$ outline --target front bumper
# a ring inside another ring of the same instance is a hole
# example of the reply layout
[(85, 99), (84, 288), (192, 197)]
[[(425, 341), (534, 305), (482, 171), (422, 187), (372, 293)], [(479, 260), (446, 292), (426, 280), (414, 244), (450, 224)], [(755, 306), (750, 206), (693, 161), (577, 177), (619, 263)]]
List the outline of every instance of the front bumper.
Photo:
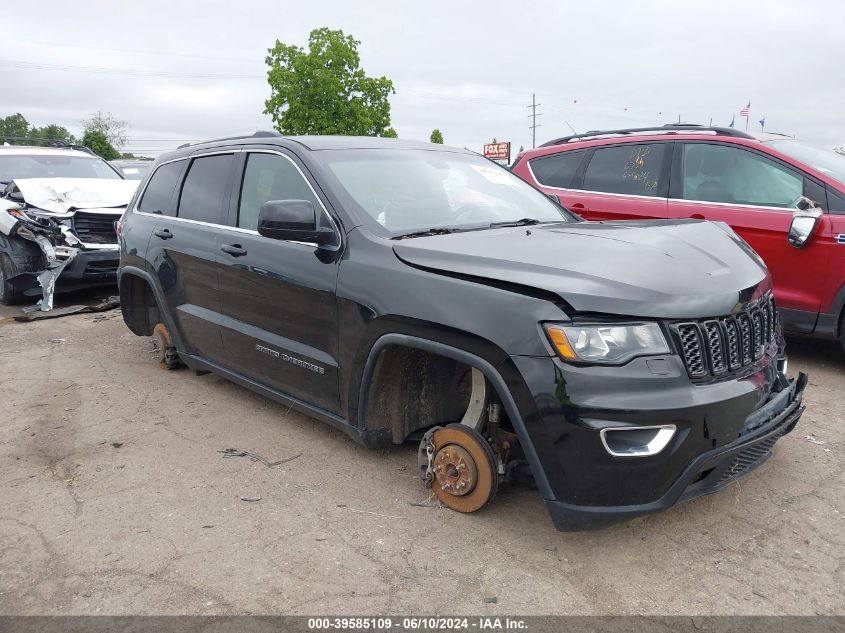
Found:
[[(74, 258), (62, 272), (57, 281), (56, 290), (60, 292), (95, 286), (115, 284), (117, 269), (119, 265), (119, 250), (110, 248), (105, 249), (79, 250)], [(42, 290), (37, 279), (37, 273), (25, 273), (13, 279), (13, 283), (27, 296), (41, 296)]]
[(598, 528), (668, 508), (674, 505), (716, 492), (747, 475), (767, 460), (772, 454), (771, 450), (778, 439), (792, 431), (803, 413), (802, 398), (807, 379), (805, 373), (790, 382), (790, 387), (758, 410), (754, 415), (764, 414), (767, 421), (753, 431), (739, 438), (730, 444), (704, 453), (687, 465), (680, 476), (663, 495), (653, 501), (637, 505), (628, 505), (595, 507), (571, 505), (557, 500), (547, 500), (547, 506), (555, 525), (559, 530), (570, 531)]
[[(775, 441), (793, 429), (803, 411), (802, 401), (806, 375), (789, 382), (779, 370), (774, 348), (746, 376), (705, 385), (692, 385), (680, 360), (668, 357), (658, 364), (642, 359), (620, 368), (571, 367), (554, 359), (512, 357), (514, 371), (523, 381), (521, 390), (513, 389), (531, 448), (526, 454), (556, 527), (566, 531), (598, 528), (659, 510), (716, 491), (751, 472), (768, 458)], [(621, 428), (672, 424), (678, 430), (662, 452), (645, 457), (611, 456), (601, 442), (601, 428)]]
[(115, 283), (117, 270), (119, 265), (119, 250), (112, 248), (110, 249), (80, 250), (74, 259), (65, 269), (59, 279), (59, 285), (78, 283), (88, 284), (109, 283)]

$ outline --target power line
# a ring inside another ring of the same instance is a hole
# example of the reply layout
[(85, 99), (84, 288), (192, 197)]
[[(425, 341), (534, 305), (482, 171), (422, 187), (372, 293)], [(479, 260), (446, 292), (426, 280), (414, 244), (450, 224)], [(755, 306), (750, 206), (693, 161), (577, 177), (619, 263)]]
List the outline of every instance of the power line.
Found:
[(249, 62), (254, 60), (243, 58), (238, 58), (215, 56), (200, 55), (168, 51), (159, 51), (110, 47), (96, 46), (80, 43), (58, 42), (4, 36), (4, 41), (10, 41), (31, 43), (54, 48), (62, 48), (71, 47), (92, 50), (97, 50), (126, 53), (137, 54), (155, 55), (171, 57), (178, 57), (211, 60), (212, 61), (240, 61)]
[(119, 74), (123, 75), (197, 79), (253, 79), (264, 78), (264, 75), (250, 74), (225, 74), (190, 72), (163, 71), (128, 68), (84, 66), (38, 63), (15, 60), (0, 59), (0, 65), (5, 66), (24, 69), (69, 72), (86, 72), (98, 74)]

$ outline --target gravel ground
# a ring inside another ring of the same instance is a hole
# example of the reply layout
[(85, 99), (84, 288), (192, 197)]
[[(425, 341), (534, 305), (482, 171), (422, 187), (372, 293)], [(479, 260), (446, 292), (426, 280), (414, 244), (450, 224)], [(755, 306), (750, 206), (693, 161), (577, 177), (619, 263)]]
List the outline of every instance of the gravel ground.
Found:
[[(0, 381), (4, 390), (0, 428), (0, 614), (373, 614), (377, 613), (562, 614), (842, 614), (845, 490), (843, 483), (842, 399), (845, 395), (845, 355), (835, 344), (790, 342), (790, 371), (808, 370), (807, 411), (795, 432), (780, 441), (773, 458), (747, 479), (717, 495), (595, 533), (557, 533), (536, 491), (516, 486), (503, 490), (489, 509), (471, 516), (410, 504), (428, 499), (417, 476), (413, 445), (372, 453), (330, 428), (213, 375), (161, 371), (150, 353), (152, 343), (127, 331), (117, 311), (23, 324), (10, 321), (8, 308), (0, 312)], [(258, 453), (271, 460), (300, 456), (274, 468), (246, 458), (224, 458), (221, 450), (232, 447)]]

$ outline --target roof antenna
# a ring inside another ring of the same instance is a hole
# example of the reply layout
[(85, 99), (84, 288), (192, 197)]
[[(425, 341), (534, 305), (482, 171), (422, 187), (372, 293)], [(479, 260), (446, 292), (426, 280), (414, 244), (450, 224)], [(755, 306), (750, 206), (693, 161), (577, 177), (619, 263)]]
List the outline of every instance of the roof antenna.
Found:
[(574, 128), (568, 121), (564, 120), (564, 121), (569, 128), (571, 129), (572, 133), (577, 135), (577, 132)]

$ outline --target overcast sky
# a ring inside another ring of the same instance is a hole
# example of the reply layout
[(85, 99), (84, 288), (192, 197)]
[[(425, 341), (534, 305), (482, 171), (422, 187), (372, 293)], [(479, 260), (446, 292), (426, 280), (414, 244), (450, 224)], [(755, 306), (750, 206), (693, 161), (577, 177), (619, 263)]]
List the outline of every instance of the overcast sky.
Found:
[(737, 112), (751, 99), (750, 131), (761, 129), (757, 121), (765, 115), (766, 130), (792, 134), (828, 148), (845, 144), (845, 2), (761, 0), (745, 2), (637, 1), (463, 2), (359, 1), (203, 1), (79, 2), (40, 0), (7, 7), (0, 66), (0, 115), (21, 112), (33, 124), (59, 123), (79, 132), (81, 119), (99, 109), (129, 123), (129, 150), (169, 149), (184, 141), (272, 128), (270, 118), (261, 113), (268, 94), (264, 56), (275, 40), (305, 46), (311, 29), (324, 26), (341, 29), (359, 39), (362, 66), (368, 74), (392, 78), (397, 92), (391, 97), (392, 123), (401, 138), (427, 140), (433, 127), (441, 128), (447, 144), (479, 149), (494, 137), (531, 147), (528, 105), (534, 92), (539, 104), (537, 143), (570, 132), (567, 122), (579, 132), (599, 128), (640, 126), (678, 121), (727, 125), (735, 114), (737, 127), (746, 127)]

